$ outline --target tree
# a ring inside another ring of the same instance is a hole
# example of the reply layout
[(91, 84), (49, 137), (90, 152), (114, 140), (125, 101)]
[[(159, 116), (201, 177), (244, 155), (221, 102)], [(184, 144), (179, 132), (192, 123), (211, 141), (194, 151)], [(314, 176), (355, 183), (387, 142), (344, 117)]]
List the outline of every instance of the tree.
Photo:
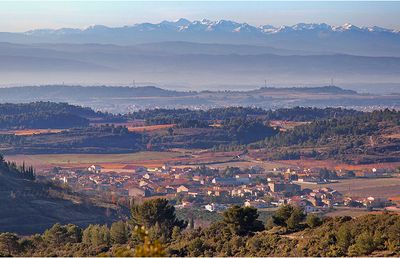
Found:
[(388, 244), (389, 250), (393, 251), (394, 252), (400, 253), (400, 220), (395, 223), (392, 226), (388, 231)]
[(293, 206), (289, 205), (283, 205), (278, 209), (272, 217), (273, 219), (274, 224), (278, 225), (279, 226), (287, 226), (286, 222), (290, 217), (293, 211)]
[(127, 242), (128, 238), (128, 232), (126, 223), (125, 223), (122, 221), (117, 221), (119, 222), (115, 222), (111, 225), (110, 232), (110, 238), (112, 243), (117, 244), (124, 244)]
[(18, 241), (19, 239), (17, 235), (12, 233), (7, 233), (9, 232), (0, 234), (0, 254), (4, 255), (5, 256), (11, 256), (16, 252), (19, 250), (19, 245)]
[(67, 241), (67, 231), (66, 227), (62, 226), (62, 225), (58, 223), (56, 224), (55, 224), (49, 229), (44, 232), (43, 240), (52, 246), (58, 246)]
[(82, 239), (82, 243), (88, 246), (92, 245), (91, 244), (92, 232), (93, 225), (90, 224), (83, 232)]
[(232, 233), (240, 235), (246, 235), (253, 232), (260, 231), (264, 229), (263, 223), (257, 219), (259, 215), (256, 208), (252, 207), (242, 207), (235, 205), (226, 210), (223, 214), (223, 221), (228, 227)]
[(82, 242), (88, 246), (98, 247), (99, 246), (109, 246), (110, 242), (110, 232), (107, 226), (105, 225), (102, 226), (98, 225), (89, 225), (83, 232)]
[(272, 229), (275, 225), (274, 220), (271, 216), (267, 221), (265, 227), (268, 231), (269, 230)]
[(200, 238), (196, 238), (189, 243), (187, 248), (189, 253), (188, 252), (188, 256), (196, 257), (201, 256), (204, 252), (204, 240), (203, 242)]
[(321, 219), (317, 216), (314, 214), (309, 214), (306, 219), (306, 220), (307, 225), (311, 228), (314, 228), (320, 226), (322, 223)]
[(181, 229), (179, 227), (175, 226), (173, 229), (171, 236), (172, 240), (176, 240), (180, 237), (181, 233)]
[(295, 230), (299, 228), (300, 223), (304, 220), (305, 216), (304, 212), (303, 211), (300, 207), (294, 207), (290, 205), (283, 205), (278, 209), (272, 217), (275, 225), (287, 227), (289, 229)]
[(157, 240), (152, 241), (149, 237), (147, 232), (144, 227), (138, 227), (136, 226), (134, 230), (134, 234), (138, 236), (140, 240), (141, 243), (136, 246), (135, 248), (134, 255), (132, 256), (139, 257), (160, 257), (165, 255), (165, 249), (163, 245)]
[(190, 218), (190, 220), (188, 226), (190, 229), (194, 229), (195, 224), (193, 216)]
[(148, 229), (149, 229), (157, 225), (161, 230), (166, 237), (170, 238), (173, 228), (177, 226), (182, 229), (186, 227), (186, 222), (182, 220), (177, 219), (174, 206), (169, 204), (168, 200), (160, 198), (160, 199), (147, 200), (142, 204), (138, 205), (134, 204), (131, 210), (131, 222), (133, 226), (143, 226)]
[(79, 227), (73, 224), (68, 224), (66, 227), (68, 238), (68, 242), (73, 243), (80, 243), (82, 240), (82, 229)]
[(286, 222), (287, 226), (288, 229), (295, 230), (299, 228), (300, 224), (304, 219), (305, 216), (303, 211), (301, 208), (297, 207), (295, 207), (292, 212), (290, 216)]
[(368, 232), (362, 232), (356, 239), (356, 243), (349, 247), (349, 255), (354, 256), (366, 255), (371, 254), (374, 250), (375, 248), (373, 236)]

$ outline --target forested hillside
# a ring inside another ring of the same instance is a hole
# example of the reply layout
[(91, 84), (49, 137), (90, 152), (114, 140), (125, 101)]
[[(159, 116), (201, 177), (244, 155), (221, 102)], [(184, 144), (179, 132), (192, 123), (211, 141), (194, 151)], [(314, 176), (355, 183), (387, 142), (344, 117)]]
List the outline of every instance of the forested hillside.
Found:
[[(400, 124), (399, 111), (387, 110), (367, 112), (338, 108), (323, 108), (300, 107), (270, 110), (265, 110), (260, 108), (238, 107), (215, 108), (206, 110), (174, 109), (150, 109), (124, 114), (115, 114), (96, 112), (92, 109), (61, 103), (35, 102), (24, 104), (0, 104), (0, 151), (9, 154), (27, 153), (31, 154), (44, 153), (120, 153), (147, 150), (167, 150), (173, 148), (195, 148), (219, 150), (233, 150), (251, 148), (261, 149), (266, 153), (260, 159), (298, 159), (303, 158), (334, 159), (350, 163), (394, 162), (400, 160)], [(34, 131), (42, 128), (59, 129), (46, 131)]]
[(122, 126), (103, 125), (96, 127), (93, 126), (81, 128), (73, 128), (56, 133), (35, 134), (22, 136), (20, 135), (0, 134), (0, 146), (3, 152), (8, 154), (13, 153), (35, 154), (42, 153), (118, 153), (139, 151), (146, 149), (146, 136), (133, 132), (129, 132), (127, 128)]
[(32, 167), (18, 166), (14, 163), (6, 162), (0, 154), (0, 232), (11, 231), (23, 234), (29, 234), (43, 231), (47, 228), (58, 222), (63, 223), (75, 223), (78, 225), (84, 226), (90, 223), (106, 223), (116, 218), (116, 211), (110, 206), (107, 218), (107, 209), (93, 204), (67, 189), (48, 182), (37, 182), (35, 178), (35, 174)]
[(307, 215), (300, 208), (287, 205), (281, 206), (266, 222), (260, 221), (257, 209), (249, 207), (232, 206), (222, 214), (222, 219), (213, 223), (208, 227), (200, 228), (195, 226), (192, 220), (182, 221), (176, 217), (174, 206), (164, 199), (156, 199), (133, 205), (131, 211), (131, 218), (127, 221), (121, 221), (115, 222), (109, 227), (105, 225), (91, 225), (85, 228), (78, 227), (72, 224), (66, 225), (56, 224), (41, 234), (24, 237), (11, 233), (0, 233), (0, 254), (8, 256), (166, 256), (292, 256), (400, 256), (400, 216), (395, 214), (368, 215), (356, 218), (346, 217), (319, 217), (313, 214)]
[(9, 115), (28, 114), (48, 112), (59, 113), (67, 113), (88, 118), (101, 116), (101, 113), (94, 112), (91, 108), (87, 108), (79, 106), (71, 105), (67, 103), (44, 102), (40, 101), (41, 102), (21, 103), (20, 104), (8, 103), (0, 104), (0, 115)]
[(85, 127), (89, 125), (89, 118), (103, 118), (107, 115), (101, 113), (97, 113), (89, 108), (82, 108), (84, 107), (70, 105), (66, 103), (40, 102), (31, 102), (33, 103), (13, 104), (8, 103), (4, 104), (0, 104), (0, 129), (28, 129), (51, 128), (62, 128), (81, 127)]
[(145, 119), (148, 125), (159, 124), (178, 124), (188, 120), (192, 121), (195, 120), (206, 121), (225, 120), (235, 118), (259, 117), (265, 120), (278, 120), (301, 121), (308, 121), (318, 119), (340, 117), (361, 114), (362, 112), (347, 109), (337, 108), (325, 108), (323, 109), (307, 107), (298, 107), (273, 110), (265, 110), (260, 108), (240, 107), (228, 107), (224, 108), (216, 108), (205, 110), (175, 109), (150, 109), (134, 112), (127, 115), (128, 118), (139, 119)]
[(331, 119), (317, 120), (305, 125), (298, 126), (293, 129), (286, 132), (282, 132), (274, 137), (267, 138), (261, 143), (252, 145), (256, 147), (265, 147), (274, 150), (278, 158), (286, 158), (282, 155), (287, 154), (287, 159), (295, 159), (304, 156), (320, 158), (333, 158), (342, 160), (351, 163), (362, 163), (400, 161), (400, 140), (397, 135), (400, 131), (400, 111), (387, 110), (377, 111)]

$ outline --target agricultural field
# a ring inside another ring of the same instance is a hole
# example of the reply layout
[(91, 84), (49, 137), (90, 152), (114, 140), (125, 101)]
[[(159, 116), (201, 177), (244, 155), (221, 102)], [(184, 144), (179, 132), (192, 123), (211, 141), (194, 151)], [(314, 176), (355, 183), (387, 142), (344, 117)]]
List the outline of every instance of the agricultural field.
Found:
[(136, 127), (129, 126), (127, 127), (130, 132), (145, 132), (154, 131), (171, 128), (175, 126), (175, 124), (163, 124), (161, 125), (157, 125), (139, 126), (134, 126)]
[(380, 214), (383, 212), (381, 211), (369, 211), (364, 208), (343, 207), (342, 207), (335, 207), (334, 209), (324, 214), (326, 216), (332, 217), (345, 216), (358, 217), (363, 216), (369, 214)]
[(90, 165), (95, 164), (101, 165), (106, 171), (123, 171), (133, 166), (159, 167), (165, 164), (188, 166), (198, 166), (202, 164), (210, 165), (213, 164), (223, 164), (232, 161), (240, 152), (216, 152), (190, 151), (190, 152), (180, 149), (181, 150), (159, 152), (155, 151), (147, 151), (123, 154), (51, 154), (29, 155), (7, 155), (6, 159), (10, 161), (14, 161), (20, 164), (24, 162), (28, 165), (32, 165), (39, 169), (48, 169), (57, 166), (68, 168), (85, 168)]
[(301, 122), (293, 121), (277, 120), (273, 120), (271, 121), (270, 122), (270, 126), (275, 127), (280, 127), (281, 132), (282, 131), (285, 131), (293, 129), (294, 127), (310, 123), (311, 122)]
[(119, 154), (55, 154), (33, 155), (12, 155), (6, 156), (7, 160), (14, 161), (18, 163), (24, 163), (42, 167), (60, 166), (65, 167), (77, 167), (89, 164), (98, 164), (102, 165), (121, 164), (122, 166), (133, 163), (152, 162), (157, 164), (167, 160), (173, 159), (178, 157), (182, 154), (175, 152), (135, 152), (137, 153)]
[(4, 130), (0, 131), (0, 134), (10, 134), (20, 136), (38, 135), (40, 134), (59, 133), (63, 131), (64, 130), (58, 129), (23, 129), (19, 130)]
[(175, 126), (175, 124), (170, 124), (150, 125), (146, 125), (144, 120), (133, 120), (131, 121), (125, 122), (99, 123), (94, 122), (90, 123), (90, 125), (95, 126), (103, 126), (107, 125), (122, 126), (127, 127), (130, 132), (147, 132), (161, 130), (170, 128)]
[(391, 178), (361, 178), (349, 179), (341, 180), (340, 182), (320, 185), (313, 185), (309, 184), (305, 185), (302, 185), (302, 188), (309, 188), (311, 189), (323, 187), (328, 187), (336, 190), (340, 192), (346, 196), (358, 197), (363, 198), (371, 196), (378, 197), (388, 198), (393, 197), (400, 196), (400, 177), (395, 177)]
[(234, 167), (238, 167), (242, 169), (248, 168), (250, 167), (257, 166), (261, 167), (266, 170), (271, 170), (275, 168), (284, 168), (288, 167), (288, 164), (282, 162), (268, 161), (256, 162), (258, 161), (234, 160), (232, 161), (225, 162), (210, 164), (209, 166), (213, 168), (222, 169), (228, 167), (226, 166)]
[(369, 170), (373, 168), (382, 168), (395, 169), (400, 167), (400, 162), (387, 162), (368, 164), (351, 165), (334, 160), (330, 159), (323, 160), (309, 159), (301, 159), (297, 160), (282, 160), (276, 162), (281, 162), (287, 164), (298, 167), (307, 167), (322, 168), (326, 168), (336, 170), (351, 170), (356, 171), (368, 169)]

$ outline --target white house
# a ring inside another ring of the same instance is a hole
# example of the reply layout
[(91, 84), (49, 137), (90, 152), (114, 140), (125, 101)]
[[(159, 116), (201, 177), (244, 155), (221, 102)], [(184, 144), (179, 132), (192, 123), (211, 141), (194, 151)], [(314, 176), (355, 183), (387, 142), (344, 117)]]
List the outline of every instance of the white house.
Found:
[(94, 173), (100, 173), (102, 168), (101, 166), (97, 165), (92, 165), (86, 169), (89, 170), (87, 171)]
[(217, 211), (221, 211), (226, 209), (226, 206), (221, 204), (212, 203), (210, 204), (205, 205), (205, 209), (208, 211), (212, 212)]

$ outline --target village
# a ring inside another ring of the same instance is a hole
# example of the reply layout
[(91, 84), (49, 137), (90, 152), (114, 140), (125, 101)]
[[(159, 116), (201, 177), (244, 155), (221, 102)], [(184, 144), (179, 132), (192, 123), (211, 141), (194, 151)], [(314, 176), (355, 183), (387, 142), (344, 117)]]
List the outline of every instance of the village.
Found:
[(129, 204), (132, 199), (137, 203), (147, 199), (158, 198), (166, 198), (172, 201), (177, 209), (199, 207), (204, 211), (215, 212), (221, 212), (234, 204), (245, 206), (250, 206), (260, 209), (274, 208), (284, 204), (290, 204), (302, 207), (305, 213), (312, 213), (323, 214), (337, 207), (352, 207), (370, 211), (375, 210), (399, 210), (400, 202), (397, 200), (375, 196), (362, 197), (346, 195), (325, 185), (353, 178), (379, 178), (396, 176), (395, 171), (375, 168), (363, 171), (332, 171), (324, 169), (275, 168), (269, 171), (257, 166), (245, 169), (234, 167), (227, 167), (223, 170), (204, 166), (196, 167), (174, 167), (166, 165), (155, 168), (148, 168), (140, 166), (134, 166), (130, 167), (131, 172), (103, 172), (101, 165), (92, 165), (86, 169), (79, 170), (56, 168), (45, 172), (41, 177), (50, 178), (59, 183), (67, 185), (77, 191), (95, 194), (100, 194), (105, 198), (111, 198), (125, 204)]

